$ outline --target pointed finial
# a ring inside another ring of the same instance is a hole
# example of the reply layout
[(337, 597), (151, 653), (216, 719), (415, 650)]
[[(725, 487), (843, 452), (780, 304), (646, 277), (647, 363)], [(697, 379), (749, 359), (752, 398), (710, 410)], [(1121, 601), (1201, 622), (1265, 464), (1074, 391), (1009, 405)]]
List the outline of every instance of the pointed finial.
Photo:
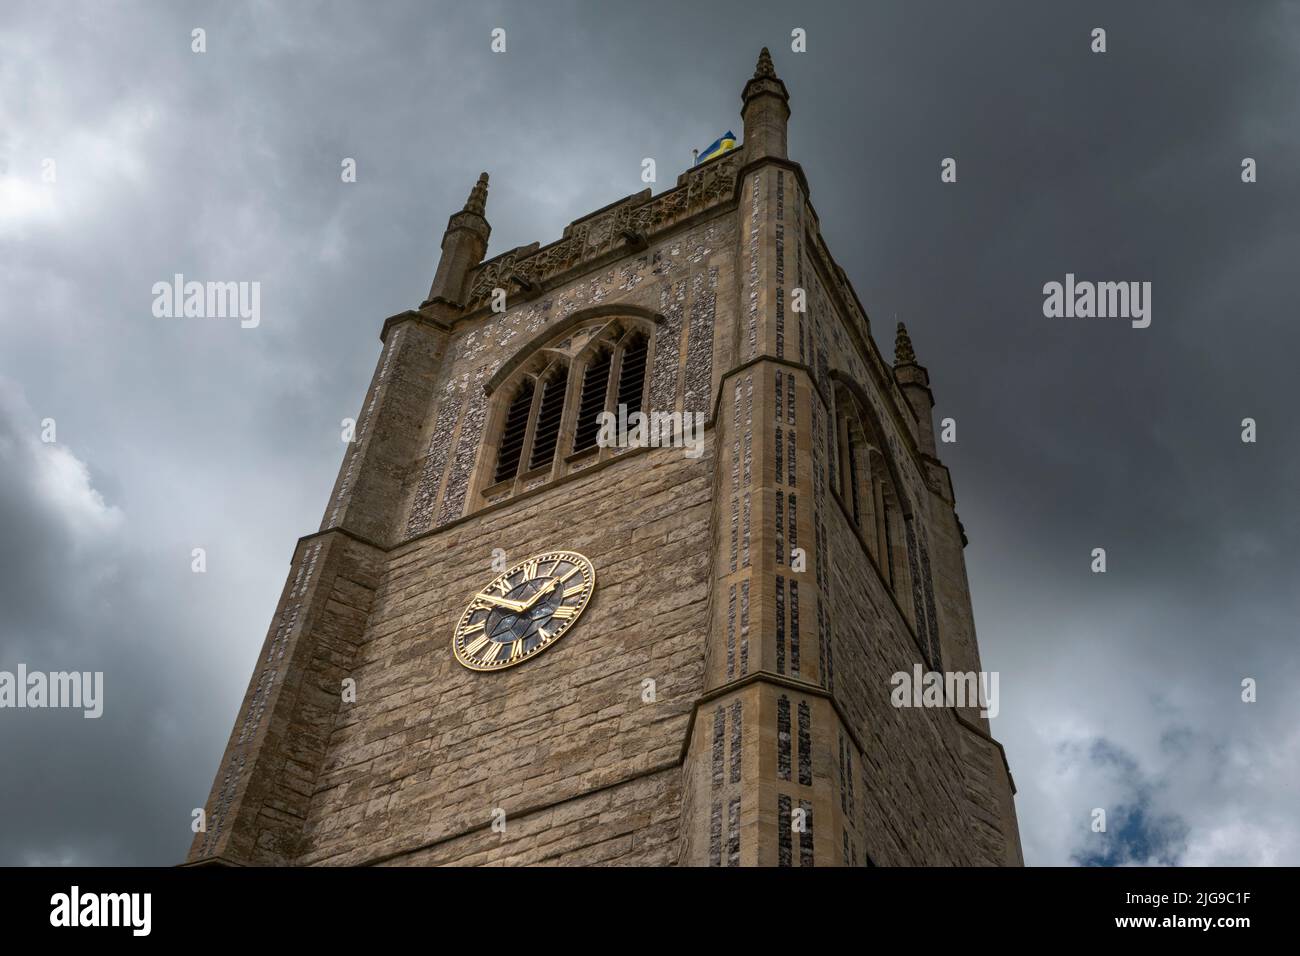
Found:
[(492, 230), (485, 217), (489, 174), (482, 172), (471, 190), (463, 208), (450, 216), (441, 243), (441, 254), (429, 294), (421, 308), (438, 302), (458, 308), (464, 301), (465, 286), (469, 272), (482, 262)]
[(895, 367), (908, 364), (916, 364), (916, 358), (910, 338), (903, 322), (899, 321), (897, 325), (895, 348)]
[(464, 207), (464, 212), (471, 212), (481, 216), (485, 215), (488, 183), (488, 176), (487, 172), (482, 172), (470, 193)]
[(744, 124), (744, 145), (746, 162), (751, 163), (764, 158), (787, 159), (787, 122), (790, 114), (789, 95), (784, 83), (777, 77), (769, 50), (765, 47), (761, 50), (753, 77), (746, 82), (741, 95), (743, 104), (741, 114)]

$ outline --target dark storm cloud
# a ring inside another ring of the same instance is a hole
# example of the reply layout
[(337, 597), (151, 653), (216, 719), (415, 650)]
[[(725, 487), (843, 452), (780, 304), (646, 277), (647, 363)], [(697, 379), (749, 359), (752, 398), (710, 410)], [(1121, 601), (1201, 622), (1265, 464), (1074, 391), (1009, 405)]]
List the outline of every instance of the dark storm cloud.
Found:
[[(492, 253), (557, 236), (568, 221), (640, 188), (641, 158), (656, 157), (662, 190), (700, 148), (738, 124), (739, 92), (764, 44), (791, 91), (790, 157), (804, 164), (827, 241), (869, 310), (877, 342), (890, 354), (895, 313), (908, 323), (943, 416), (957, 419), (958, 442), (940, 449), (957, 486), (984, 666), (1001, 672), (1002, 708), (995, 725), (1013, 764), (1027, 861), (1090, 860), (1090, 808), (1106, 805), (1130, 822), (1139, 850), (1168, 819), (1187, 828), (1160, 851), (1175, 862), (1298, 862), (1296, 653), (1297, 518), (1289, 481), (1299, 466), (1292, 404), (1297, 334), (1290, 277), (1299, 254), (1296, 5), (968, 3), (647, 5), (569, 4), (6, 4), (0, 21), (0, 377), (7, 381), (0, 479), (0, 664), (112, 670), (105, 718), (0, 714), (5, 749), (43, 772), (4, 778), (0, 818), (26, 821), (0, 838), (0, 860), (177, 861), (187, 847), (189, 809), (202, 803), (281, 586), (294, 538), (316, 528), (342, 453), (338, 422), (356, 413), (375, 361), (381, 319), (420, 301), (429, 286), (442, 228), (482, 168), (491, 172)], [(262, 282), (262, 324), (152, 318), (150, 286), (180, 271), (190, 278)], [(1041, 286), (1065, 277), (1153, 282), (1153, 324), (1044, 318)], [(1126, 774), (1090, 756), (1099, 739), (1133, 762)], [(58, 448), (38, 443), (42, 418), (58, 421)], [(1109, 52), (1089, 53), (1089, 30), (1107, 28)], [(1243, 156), (1259, 160), (1259, 183), (1239, 182)], [(1239, 442), (1241, 418), (1258, 419), (1259, 443)], [(1259, 703), (1240, 702), (1241, 678), (1259, 679)], [(1108, 573), (1088, 573), (1092, 548), (1107, 548)], [(208, 550), (208, 574), (190, 573), (191, 548)], [(489, 53), (488, 32), (507, 29), (508, 53)], [(342, 158), (358, 160), (358, 183), (339, 183)], [(788, 51), (794, 26), (808, 30), (808, 53)], [(957, 159), (958, 183), (939, 182), (942, 158)], [(190, 53), (192, 28), (206, 28), (208, 53)], [(57, 184), (40, 182), (43, 158), (57, 160)]]
[(194, 777), (210, 772), (208, 756), (193, 746), (204, 734), (195, 724), (224, 719), (229, 704), (215, 695), (202, 674), (217, 662), (184, 638), (203, 636), (197, 621), (188, 622), (189, 634), (176, 634), (171, 599), (159, 600), (161, 588), (179, 596), (193, 591), (174, 562), (159, 562), (136, 544), (128, 517), (96, 493), (85, 465), (62, 444), (40, 441), (41, 420), (13, 387), (0, 384), (0, 527), (5, 528), (3, 573), (0, 577), (0, 672), (100, 672), (102, 716), (86, 719), (82, 709), (0, 710), (0, 751), (6, 760), (0, 790), (5, 823), (0, 829), (0, 861), (7, 863), (166, 863), (187, 830), (185, 804), (193, 802)]

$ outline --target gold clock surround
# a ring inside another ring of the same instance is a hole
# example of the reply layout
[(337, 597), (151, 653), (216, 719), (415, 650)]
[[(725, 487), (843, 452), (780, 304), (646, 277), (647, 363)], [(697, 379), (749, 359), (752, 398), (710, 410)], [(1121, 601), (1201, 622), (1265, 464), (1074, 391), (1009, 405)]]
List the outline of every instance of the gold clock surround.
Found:
[(588, 558), (574, 551), (555, 550), (544, 552), (519, 562), (500, 574), (472, 598), (460, 618), (452, 636), (452, 652), (458, 663), (471, 670), (482, 672), (503, 670), (531, 659), (550, 647), (573, 628), (593, 595), (596, 581), (594, 566)]

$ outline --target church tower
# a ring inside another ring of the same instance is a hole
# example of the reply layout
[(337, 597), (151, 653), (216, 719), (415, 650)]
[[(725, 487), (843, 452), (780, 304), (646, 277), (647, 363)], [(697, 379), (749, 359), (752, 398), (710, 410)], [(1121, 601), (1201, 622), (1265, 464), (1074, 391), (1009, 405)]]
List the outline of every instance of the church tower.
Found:
[(788, 92), (765, 48), (742, 94), (743, 143), (682, 173), (671, 190), (636, 193), (571, 222), (557, 241), (515, 248), (484, 261), (489, 238), (487, 173), (448, 222), (428, 299), (382, 323), (382, 352), (319, 530), (302, 538), (188, 857), (189, 862), (240, 865), (630, 864), (649, 865), (1017, 865), (1022, 863), (1009, 766), (974, 698), (959, 706), (895, 706), (894, 674), (981, 671), (952, 484), (935, 450), (929, 377), (900, 323), (891, 364), (878, 349), (865, 311), (823, 240), (803, 169), (787, 157)]

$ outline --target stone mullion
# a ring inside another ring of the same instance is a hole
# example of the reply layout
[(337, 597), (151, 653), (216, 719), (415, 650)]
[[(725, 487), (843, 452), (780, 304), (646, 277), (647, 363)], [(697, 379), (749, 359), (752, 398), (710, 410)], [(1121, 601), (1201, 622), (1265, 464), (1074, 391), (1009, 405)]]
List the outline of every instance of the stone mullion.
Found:
[(567, 457), (571, 454), (575, 433), (577, 413), (581, 390), (581, 373), (586, 364), (575, 359), (567, 363), (564, 403), (556, 441), (555, 459), (552, 473), (553, 479), (567, 474), (568, 469)]
[(618, 384), (621, 374), (621, 369), (625, 348), (624, 335), (610, 346), (610, 367), (607, 377), (604, 402), (602, 411), (617, 414), (617, 402)]

